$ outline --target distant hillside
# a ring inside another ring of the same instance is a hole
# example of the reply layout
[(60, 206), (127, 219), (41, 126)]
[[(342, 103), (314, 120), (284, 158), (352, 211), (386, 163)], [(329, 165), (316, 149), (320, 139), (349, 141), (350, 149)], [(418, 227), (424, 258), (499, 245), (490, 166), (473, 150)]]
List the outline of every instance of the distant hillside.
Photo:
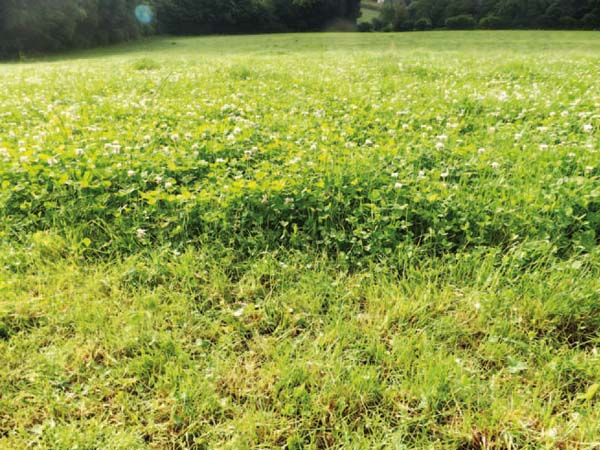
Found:
[(375, 1), (368, 0), (361, 2), (361, 15), (358, 20), (358, 22), (371, 22), (374, 18), (378, 17), (382, 6), (382, 4), (379, 4)]

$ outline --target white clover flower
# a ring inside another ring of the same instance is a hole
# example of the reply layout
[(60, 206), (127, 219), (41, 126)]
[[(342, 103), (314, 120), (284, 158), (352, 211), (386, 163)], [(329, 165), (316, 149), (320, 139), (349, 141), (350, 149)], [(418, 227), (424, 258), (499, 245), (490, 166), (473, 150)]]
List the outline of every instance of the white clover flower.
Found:
[(164, 186), (165, 186), (166, 189), (169, 189), (173, 187), (173, 184), (170, 182), (166, 182)]
[(58, 161), (57, 159), (52, 157), (53, 158), (49, 158), (47, 162), (48, 165), (53, 166), (51, 165), (55, 165), (59, 162)]
[(394, 188), (399, 189), (403, 187), (403, 184), (399, 182), (397, 182), (394, 184)]
[(146, 230), (141, 228), (139, 228), (136, 230), (136, 234), (139, 239), (141, 239), (145, 237), (146, 235)]
[(20, 162), (27, 162), (28, 160), (28, 156), (22, 156), (18, 159), (20, 159)]
[(155, 179), (156, 183), (161, 183), (163, 179), (162, 176), (158, 175), (157, 175)]
[(490, 165), (494, 170), (499, 168), (500, 166), (501, 165), (497, 162), (492, 162)]
[(153, 138), (149, 135), (145, 135), (143, 138), (147, 143), (149, 141)]
[(85, 152), (82, 148), (79, 148), (75, 149), (75, 154), (78, 156), (82, 156), (86, 153)]
[(449, 176), (449, 172), (447, 171), (445, 171), (440, 174), (441, 178), (445, 179), (446, 178)]
[(482, 154), (486, 151), (485, 148), (482, 147), (478, 149), (478, 154)]
[(175, 133), (174, 132), (171, 136), (171, 140), (176, 141), (178, 141), (180, 137), (179, 134)]
[(548, 150), (549, 146), (546, 144), (540, 144), (539, 147), (540, 150), (543, 151)]
[(437, 142), (435, 146), (436, 148), (436, 149), (440, 150), (444, 148), (445, 145), (441, 142)]
[(135, 171), (133, 170), (129, 170), (127, 173), (128, 176), (131, 177), (135, 175)]
[(391, 175), (392, 178), (398, 178), (399, 174), (398, 172), (393, 172)]
[(584, 132), (592, 132), (593, 128), (594, 127), (590, 124), (584, 124), (583, 127)]

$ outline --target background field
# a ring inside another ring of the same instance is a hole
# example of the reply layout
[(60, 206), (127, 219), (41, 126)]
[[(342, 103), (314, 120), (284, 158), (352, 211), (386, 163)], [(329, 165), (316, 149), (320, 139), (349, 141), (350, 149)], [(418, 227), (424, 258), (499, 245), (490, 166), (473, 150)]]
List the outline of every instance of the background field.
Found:
[(600, 147), (600, 36), (591, 32), (506, 32), (323, 34), (160, 39), (0, 67), (0, 448), (472, 448), (597, 448), (600, 444), (600, 256)]
[(362, 1), (361, 4), (361, 15), (358, 20), (358, 22), (371, 22), (373, 18), (379, 17), (380, 13), (381, 5), (373, 1)]

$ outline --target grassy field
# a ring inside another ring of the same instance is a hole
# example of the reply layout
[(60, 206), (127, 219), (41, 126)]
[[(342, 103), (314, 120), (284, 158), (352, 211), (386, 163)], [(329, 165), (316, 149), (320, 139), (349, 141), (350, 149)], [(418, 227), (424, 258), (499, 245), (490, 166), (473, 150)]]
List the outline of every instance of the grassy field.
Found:
[(320, 34), (163, 39), (0, 66), (0, 448), (97, 449), (326, 449), (596, 449), (600, 447), (600, 78), (600, 34), (591, 32), (507, 32)]

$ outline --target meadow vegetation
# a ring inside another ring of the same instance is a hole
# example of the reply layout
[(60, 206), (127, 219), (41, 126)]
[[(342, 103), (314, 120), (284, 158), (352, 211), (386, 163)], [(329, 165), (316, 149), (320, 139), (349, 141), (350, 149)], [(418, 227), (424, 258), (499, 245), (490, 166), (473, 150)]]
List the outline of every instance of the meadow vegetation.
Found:
[(325, 34), (158, 39), (142, 43), (0, 66), (0, 400), (0, 448), (391, 448), (506, 449), (569, 448), (591, 449), (600, 447), (600, 162), (600, 37), (592, 32), (480, 32)]

